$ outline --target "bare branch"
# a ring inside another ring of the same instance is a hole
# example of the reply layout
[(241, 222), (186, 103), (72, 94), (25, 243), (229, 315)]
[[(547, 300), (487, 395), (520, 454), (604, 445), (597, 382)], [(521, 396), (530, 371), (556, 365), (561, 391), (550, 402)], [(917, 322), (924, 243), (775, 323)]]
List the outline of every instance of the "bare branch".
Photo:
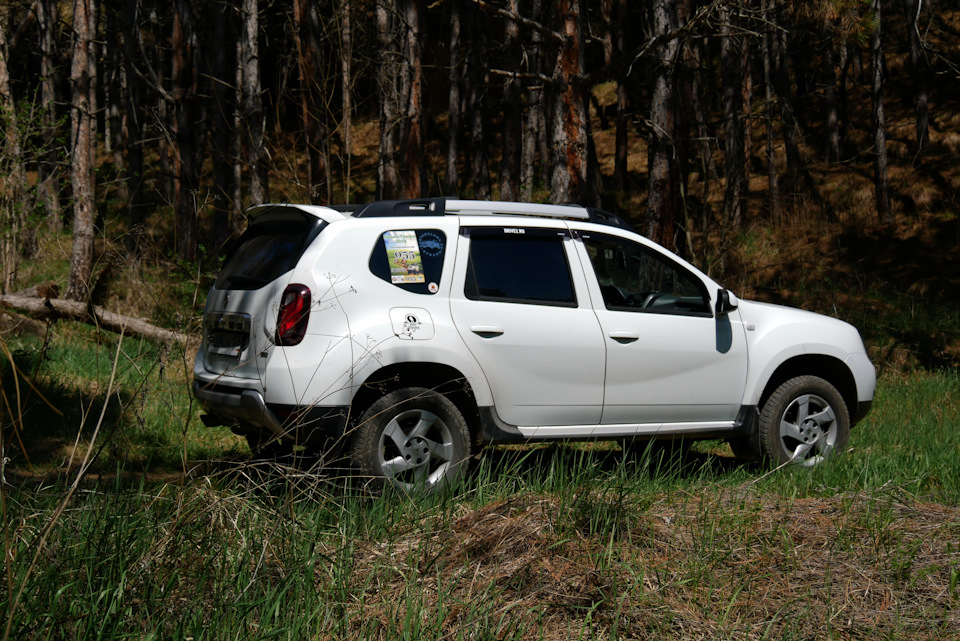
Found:
[(556, 42), (561, 42), (565, 39), (564, 35), (552, 30), (538, 22), (529, 19), (501, 8), (493, 6), (482, 0), (472, 0), (477, 6), (486, 12), (518, 23), (522, 26), (542, 34), (548, 38)]

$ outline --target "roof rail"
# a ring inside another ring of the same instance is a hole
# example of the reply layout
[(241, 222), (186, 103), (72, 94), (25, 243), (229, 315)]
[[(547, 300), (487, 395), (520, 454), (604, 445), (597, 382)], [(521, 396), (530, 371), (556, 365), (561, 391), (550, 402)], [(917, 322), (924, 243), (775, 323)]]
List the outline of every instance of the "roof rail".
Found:
[(354, 206), (332, 206), (338, 210), (356, 217), (435, 216), (448, 214), (457, 215), (512, 215), (589, 221), (599, 224), (633, 230), (633, 226), (623, 218), (602, 210), (574, 205), (559, 205), (479, 200), (466, 200), (443, 198), (432, 198), (378, 201), (364, 205)]
[(354, 211), (352, 215), (356, 217), (381, 217), (423, 215), (442, 215), (446, 213), (444, 204), (446, 199), (442, 198), (427, 198), (425, 199), (389, 200), (372, 202)]

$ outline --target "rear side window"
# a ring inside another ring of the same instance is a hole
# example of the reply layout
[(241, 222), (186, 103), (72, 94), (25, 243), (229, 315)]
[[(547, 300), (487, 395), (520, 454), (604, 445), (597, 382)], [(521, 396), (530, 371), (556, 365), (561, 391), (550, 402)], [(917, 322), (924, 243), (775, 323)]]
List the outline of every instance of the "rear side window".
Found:
[(470, 238), (470, 253), (465, 285), (465, 295), (468, 299), (519, 303), (575, 307), (577, 303), (564, 244), (567, 232), (559, 230), (506, 228), (493, 230), (476, 228), (468, 231)]
[(439, 291), (446, 247), (446, 235), (439, 229), (420, 229), (416, 230), (391, 230), (380, 235), (371, 255), (369, 265), (371, 272), (378, 277), (404, 290), (420, 294), (433, 294)]
[(256, 290), (273, 281), (293, 269), (306, 249), (327, 224), (326, 222), (295, 210), (264, 214), (256, 218), (243, 234), (234, 250), (228, 256), (214, 286), (218, 289), (243, 290)]

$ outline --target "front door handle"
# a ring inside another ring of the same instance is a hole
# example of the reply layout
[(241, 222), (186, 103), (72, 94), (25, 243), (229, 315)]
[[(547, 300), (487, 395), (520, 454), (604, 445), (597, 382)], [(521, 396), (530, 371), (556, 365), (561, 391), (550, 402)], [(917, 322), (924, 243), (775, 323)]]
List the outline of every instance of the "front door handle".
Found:
[(621, 331), (612, 331), (609, 335), (613, 340), (623, 344), (631, 343), (639, 339), (639, 334), (635, 332)]
[(498, 337), (504, 333), (503, 329), (499, 327), (490, 325), (474, 325), (470, 327), (471, 331), (481, 337), (486, 339)]

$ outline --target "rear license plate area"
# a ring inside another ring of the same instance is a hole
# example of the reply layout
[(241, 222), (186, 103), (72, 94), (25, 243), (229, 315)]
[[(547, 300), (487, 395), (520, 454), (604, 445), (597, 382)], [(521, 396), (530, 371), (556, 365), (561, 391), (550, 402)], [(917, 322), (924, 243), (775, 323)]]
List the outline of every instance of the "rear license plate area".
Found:
[(207, 352), (225, 356), (238, 357), (248, 348), (250, 337), (250, 316), (246, 314), (226, 313), (211, 313), (206, 315), (205, 321)]

